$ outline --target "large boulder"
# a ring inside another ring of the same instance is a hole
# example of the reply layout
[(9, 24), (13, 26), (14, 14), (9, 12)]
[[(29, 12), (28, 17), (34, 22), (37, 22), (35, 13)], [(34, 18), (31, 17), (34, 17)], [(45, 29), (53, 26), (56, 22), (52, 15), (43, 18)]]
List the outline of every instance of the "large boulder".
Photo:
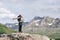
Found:
[(32, 34), (22, 33), (13, 33), (12, 35), (11, 33), (10, 39), (13, 40), (50, 40), (49, 37), (41, 35)]
[(1, 34), (2, 36), (1, 35), (0, 40), (50, 40), (49, 37), (42, 35), (33, 34), (23, 33), (14, 33), (10, 34), (3, 34), (5, 35)]

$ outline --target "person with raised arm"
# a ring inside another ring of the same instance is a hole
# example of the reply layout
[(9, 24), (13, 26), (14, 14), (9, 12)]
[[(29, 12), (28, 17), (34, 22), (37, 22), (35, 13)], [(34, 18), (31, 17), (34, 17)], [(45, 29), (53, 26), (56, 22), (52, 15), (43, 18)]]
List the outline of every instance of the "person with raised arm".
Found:
[(22, 27), (23, 19), (22, 15), (18, 15), (17, 18), (13, 18), (13, 20), (17, 19), (19, 28), (18, 27), (18, 32), (22, 32)]
[(22, 15), (18, 15), (17, 20), (18, 20), (19, 28), (19, 32), (22, 32), (22, 27), (23, 19)]

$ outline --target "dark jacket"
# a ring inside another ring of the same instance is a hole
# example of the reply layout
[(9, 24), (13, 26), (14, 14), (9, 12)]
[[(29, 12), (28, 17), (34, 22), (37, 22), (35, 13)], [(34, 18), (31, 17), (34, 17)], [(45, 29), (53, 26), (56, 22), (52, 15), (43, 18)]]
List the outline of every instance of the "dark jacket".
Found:
[(22, 17), (23, 16), (19, 15), (17, 20), (19, 21), (17, 22), (21, 22), (22, 20), (21, 21)]

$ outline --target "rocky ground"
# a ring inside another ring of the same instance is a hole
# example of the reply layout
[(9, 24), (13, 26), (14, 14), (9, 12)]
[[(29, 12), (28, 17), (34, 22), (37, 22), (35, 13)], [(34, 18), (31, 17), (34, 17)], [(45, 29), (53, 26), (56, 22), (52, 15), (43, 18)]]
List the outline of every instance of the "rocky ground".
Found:
[(51, 40), (46, 36), (33, 34), (23, 33), (11, 33), (13, 34), (5, 35), (0, 36), (0, 40)]

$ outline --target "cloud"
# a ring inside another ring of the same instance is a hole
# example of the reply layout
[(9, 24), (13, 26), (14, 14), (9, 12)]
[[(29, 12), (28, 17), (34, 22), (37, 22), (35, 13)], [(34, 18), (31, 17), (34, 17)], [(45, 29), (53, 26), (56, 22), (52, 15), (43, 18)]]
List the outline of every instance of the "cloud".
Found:
[[(0, 16), (2, 18), (6, 18), (4, 17), (8, 18), (6, 17), (11, 18), (17, 16), (16, 14), (23, 14), (24, 18), (27, 20), (31, 20), (32, 17), (37, 16), (47, 16), (60, 17), (59, 14), (60, 16), (60, 0), (3, 0), (0, 2), (4, 2), (0, 4), (1, 6), (2, 4), (5, 6), (2, 6), (4, 8), (0, 8), (0, 15), (4, 15), (5, 16)], [(4, 3), (5, 4), (3, 4), (3, 3)]]
[(16, 17), (16, 15), (10, 11), (4, 8), (0, 8), (0, 18), (7, 18), (5, 17), (11, 18)]
[(5, 8), (0, 8), (0, 23), (4, 23), (2, 24), (9, 23), (13, 23), (17, 21), (14, 21), (11, 19), (17, 17), (17, 15), (13, 13), (9, 10)]

